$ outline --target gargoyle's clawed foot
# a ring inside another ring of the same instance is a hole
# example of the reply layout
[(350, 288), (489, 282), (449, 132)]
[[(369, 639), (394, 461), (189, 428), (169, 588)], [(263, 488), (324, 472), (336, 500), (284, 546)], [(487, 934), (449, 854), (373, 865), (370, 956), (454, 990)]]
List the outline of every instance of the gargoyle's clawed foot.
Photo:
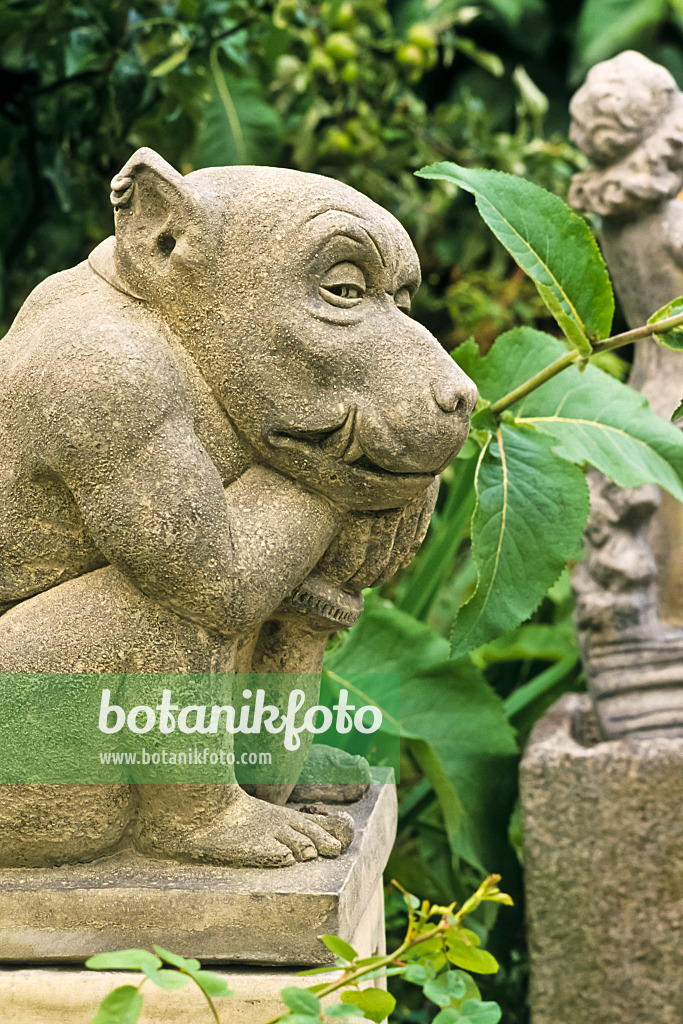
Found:
[(238, 790), (232, 803), (208, 824), (191, 832), (164, 838), (157, 834), (153, 845), (140, 841), (143, 851), (158, 857), (170, 857), (177, 860), (246, 867), (283, 867), (314, 859), (319, 856), (336, 857), (347, 849), (353, 837), (353, 820), (344, 812), (303, 813), (295, 809), (266, 803)]

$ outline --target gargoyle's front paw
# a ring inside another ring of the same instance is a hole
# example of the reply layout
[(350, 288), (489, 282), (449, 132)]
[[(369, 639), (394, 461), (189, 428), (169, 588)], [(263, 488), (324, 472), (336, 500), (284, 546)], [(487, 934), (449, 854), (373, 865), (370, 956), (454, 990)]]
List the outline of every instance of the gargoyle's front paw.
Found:
[(154, 846), (143, 851), (153, 855), (186, 861), (243, 867), (283, 867), (322, 856), (335, 858), (347, 849), (353, 837), (353, 819), (344, 812), (303, 813), (293, 809), (270, 804), (252, 797), (240, 790), (232, 803), (208, 825), (181, 835), (176, 834), (166, 840), (157, 836)]

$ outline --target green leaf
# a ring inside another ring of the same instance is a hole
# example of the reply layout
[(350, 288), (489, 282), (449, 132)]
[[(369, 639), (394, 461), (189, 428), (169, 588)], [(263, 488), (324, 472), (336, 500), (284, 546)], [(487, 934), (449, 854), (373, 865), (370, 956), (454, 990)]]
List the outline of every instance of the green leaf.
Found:
[(498, 964), (494, 957), (486, 951), (478, 948), (463, 938), (459, 938), (454, 934), (446, 933), (447, 956), (450, 962), (465, 970), (483, 974), (489, 974), (496, 973), (498, 969)]
[(477, 999), (468, 999), (460, 1006), (461, 1021), (465, 1024), (498, 1024), (502, 1016), (502, 1009), (494, 1002), (483, 1002)]
[(572, 82), (577, 83), (585, 72), (597, 63), (632, 47), (640, 49), (643, 39), (666, 18), (667, 0), (586, 0), (582, 7), (576, 33), (575, 48), (572, 64)]
[(409, 965), (404, 972), (403, 975), (403, 979), (414, 984), (423, 985), (428, 979), (428, 975), (423, 965), (418, 963)]
[(440, 1007), (448, 1007), (453, 999), (462, 999), (466, 993), (466, 985), (456, 971), (445, 971), (435, 979), (427, 981), (423, 990), (426, 997)]
[(325, 1007), (324, 1013), (325, 1017), (338, 1018), (344, 1018), (354, 1016), (362, 1016), (362, 1012), (358, 1006), (354, 1004), (344, 1004), (340, 1003)]
[(590, 342), (609, 336), (614, 310), (614, 300), (608, 273), (596, 242), (585, 221), (571, 210), (562, 200), (525, 179), (496, 171), (465, 168), (452, 163), (437, 163), (416, 173), (421, 177), (447, 180), (474, 194), (478, 210), (487, 224), (523, 270), (532, 278), (545, 302), (570, 342), (587, 356), (591, 350)]
[(157, 945), (153, 945), (153, 949), (163, 960), (180, 969), (192, 971), (196, 971), (200, 970), (201, 966), (200, 962), (193, 958), (187, 959), (178, 954), (173, 953)]
[(148, 979), (161, 988), (170, 992), (184, 987), (190, 980), (188, 976), (177, 971), (164, 969), (160, 970), (154, 970), (146, 967), (142, 969)]
[(432, 1024), (457, 1024), (462, 1021), (459, 1011), (453, 1008), (446, 1008), (441, 1010), (433, 1019)]
[(321, 935), (320, 937), (325, 946), (336, 955), (349, 963), (356, 959), (359, 955), (350, 944), (338, 937), (333, 935)]
[[(621, 487), (633, 487), (652, 481), (683, 501), (683, 433), (651, 410), (645, 397), (589, 364), (583, 373), (571, 366), (512, 407), (518, 423), (528, 425), (554, 438), (554, 452), (570, 462), (595, 466)], [(546, 334), (529, 328), (517, 328), (499, 337), (487, 355), (481, 360), (468, 344), (456, 350), (456, 360), (474, 380), (485, 398), (494, 401), (515, 388), (563, 354), (563, 345)]]
[(103, 999), (91, 1024), (137, 1024), (143, 1004), (142, 994), (132, 985), (125, 985), (115, 989)]
[(197, 984), (205, 994), (211, 997), (231, 997), (235, 993), (229, 989), (224, 978), (213, 972), (205, 970), (188, 970), (188, 974)]
[(197, 168), (241, 164), (276, 164), (281, 147), (281, 129), (279, 115), (266, 101), (258, 79), (242, 78), (223, 72), (215, 55), (211, 62), (213, 82), (212, 89), (197, 136), (194, 153), (194, 163)]
[(85, 962), (85, 966), (92, 969), (114, 969), (143, 970), (147, 968), (154, 970), (162, 967), (162, 961), (152, 953), (147, 950), (133, 948), (129, 949), (94, 955)]
[(290, 986), (281, 990), (280, 996), (284, 1004), (295, 1013), (300, 1013), (306, 1015), (310, 1015), (319, 1016), (321, 1012), (321, 1004), (319, 999), (312, 993), (306, 989), (295, 986)]
[(683, 399), (678, 407), (674, 411), (671, 416), (671, 422), (673, 422), (680, 418), (683, 414)]
[[(505, 842), (505, 825), (514, 801), (517, 746), (501, 700), (468, 658), (457, 662), (450, 659), (448, 641), (406, 613), (368, 593), (364, 614), (337, 649), (327, 655), (324, 667), (342, 679), (355, 672), (376, 673), (375, 680), (388, 675), (387, 686), (396, 689), (391, 673), (399, 673), (401, 682), (401, 732), (410, 744), (410, 750), (438, 794), (452, 851), (483, 872), (500, 868)], [(373, 688), (374, 697), (381, 706), (380, 694)]]
[(571, 467), (554, 453), (552, 440), (535, 431), (502, 424), (482, 454), (475, 481), (477, 501), (472, 523), (472, 553), (478, 568), (477, 586), (473, 595), (456, 616), (452, 633), (452, 657), (460, 657), (518, 625), (535, 611), (550, 586), (557, 580), (568, 560), (581, 557), (583, 531), (589, 512), (588, 488), (582, 472), (577, 467)]
[(297, 1013), (287, 1013), (286, 1018), (287, 1024), (320, 1024), (320, 1015)]
[[(679, 351), (683, 350), (683, 323), (663, 333), (655, 333), (653, 336), (658, 344), (667, 348)], [(653, 314), (647, 321), (648, 325), (652, 325), (656, 324), (660, 321), (674, 316), (683, 315), (683, 297), (679, 297), (666, 305)]]
[(360, 991), (348, 990), (341, 993), (341, 1002), (355, 1005), (366, 1018), (379, 1024), (392, 1012), (396, 1005), (396, 999), (387, 991), (373, 987), (364, 989)]

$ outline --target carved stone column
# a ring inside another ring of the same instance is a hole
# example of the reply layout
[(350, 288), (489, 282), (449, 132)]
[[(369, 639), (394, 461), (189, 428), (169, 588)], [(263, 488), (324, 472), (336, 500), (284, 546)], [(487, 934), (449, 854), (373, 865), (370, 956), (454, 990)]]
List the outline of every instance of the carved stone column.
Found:
[[(598, 720), (604, 736), (609, 739), (631, 734), (683, 735), (683, 505), (653, 487), (620, 490), (598, 473), (590, 474), (593, 509), (586, 535), (586, 560), (574, 573), (579, 638)], [(683, 188), (683, 97), (670, 73), (636, 52), (626, 52), (593, 68), (572, 102), (572, 138), (594, 165), (574, 178), (569, 200), (574, 206), (601, 216), (603, 251), (630, 326), (641, 326), (654, 311), (683, 293), (683, 204), (678, 196)], [(648, 340), (637, 343), (630, 385), (645, 394), (653, 409), (668, 420), (683, 396), (683, 356)]]

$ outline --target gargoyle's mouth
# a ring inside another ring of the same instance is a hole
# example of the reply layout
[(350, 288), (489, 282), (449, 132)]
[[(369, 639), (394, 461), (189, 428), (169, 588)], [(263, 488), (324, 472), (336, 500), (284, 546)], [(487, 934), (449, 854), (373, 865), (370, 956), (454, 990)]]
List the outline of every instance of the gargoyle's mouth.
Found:
[(342, 422), (330, 428), (317, 431), (293, 430), (281, 430), (272, 432), (269, 439), (274, 446), (279, 447), (293, 443), (319, 453), (338, 462), (344, 463), (351, 469), (378, 476), (431, 479), (434, 474), (390, 469), (372, 460), (363, 449), (357, 435), (357, 408), (351, 405)]

